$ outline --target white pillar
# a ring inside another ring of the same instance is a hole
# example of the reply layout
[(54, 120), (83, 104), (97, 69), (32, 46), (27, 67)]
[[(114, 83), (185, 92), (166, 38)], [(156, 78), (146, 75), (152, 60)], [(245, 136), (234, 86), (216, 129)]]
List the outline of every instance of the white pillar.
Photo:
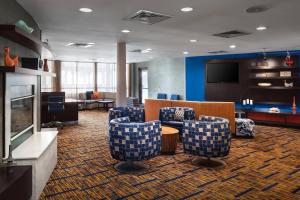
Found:
[(125, 106), (127, 105), (126, 90), (126, 43), (124, 42), (118, 42), (117, 47), (117, 88), (116, 101), (116, 105), (117, 107), (121, 106)]

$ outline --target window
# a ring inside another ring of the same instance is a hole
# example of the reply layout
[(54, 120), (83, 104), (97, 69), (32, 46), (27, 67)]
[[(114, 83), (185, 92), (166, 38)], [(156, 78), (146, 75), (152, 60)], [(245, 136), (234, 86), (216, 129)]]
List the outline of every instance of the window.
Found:
[(65, 92), (66, 96), (66, 98), (76, 98), (77, 96), (76, 88), (77, 78), (77, 63), (75, 62), (62, 62), (61, 65), (61, 90)]
[(116, 92), (116, 64), (110, 63), (97, 63), (97, 87), (98, 91), (105, 92)]
[(141, 101), (142, 99), (142, 103), (143, 103), (146, 101), (144, 100), (148, 98), (149, 89), (148, 86), (148, 69), (146, 68), (141, 68), (143, 69), (139, 69), (139, 74), (140, 80), (139, 91), (140, 89), (139, 93), (140, 95), (139, 94)]
[(94, 91), (95, 82), (94, 78), (95, 70), (95, 64), (93, 63), (78, 63), (77, 68), (77, 93), (80, 93), (88, 91)]
[[(41, 91), (44, 92), (52, 92), (53, 88), (53, 78), (50, 76), (41, 76)], [(49, 72), (53, 72), (54, 68), (54, 61), (48, 61), (47, 64), (48, 64)]]

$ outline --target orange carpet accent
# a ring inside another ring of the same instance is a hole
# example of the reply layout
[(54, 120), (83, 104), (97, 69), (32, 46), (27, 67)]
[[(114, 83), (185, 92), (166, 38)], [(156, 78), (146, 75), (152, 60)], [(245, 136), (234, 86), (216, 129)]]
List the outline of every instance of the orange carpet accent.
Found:
[(300, 130), (285, 128), (261, 126), (256, 126), (257, 136), (253, 139), (233, 138), (230, 155), (222, 159), (228, 164), (224, 169), (212, 170), (192, 165), (191, 161), (194, 157), (183, 153), (182, 144), (178, 144), (176, 155), (165, 155), (157, 157), (146, 162), (152, 166), (147, 173), (136, 176), (118, 173), (112, 166), (119, 161), (112, 160), (108, 146), (108, 114), (100, 111), (80, 111), (79, 124), (74, 126), (66, 126), (58, 135), (58, 163), (41, 196), (41, 200), (68, 199), (149, 199), (280, 199), (289, 200), (300, 199)]

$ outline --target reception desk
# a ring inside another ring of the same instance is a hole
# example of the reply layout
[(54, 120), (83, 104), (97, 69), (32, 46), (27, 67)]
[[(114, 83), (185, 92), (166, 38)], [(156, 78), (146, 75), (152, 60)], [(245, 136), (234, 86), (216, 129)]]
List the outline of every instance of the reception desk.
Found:
[[(61, 122), (68, 123), (77, 123), (78, 121), (78, 104), (82, 102), (80, 100), (72, 99), (65, 99), (65, 101), (64, 112), (56, 114), (56, 120)], [(53, 120), (53, 114), (48, 112), (48, 98), (50, 95), (53, 96), (60, 96), (65, 95), (64, 92), (44, 92), (42, 93), (41, 112), (41, 122), (43, 123), (47, 123)]]

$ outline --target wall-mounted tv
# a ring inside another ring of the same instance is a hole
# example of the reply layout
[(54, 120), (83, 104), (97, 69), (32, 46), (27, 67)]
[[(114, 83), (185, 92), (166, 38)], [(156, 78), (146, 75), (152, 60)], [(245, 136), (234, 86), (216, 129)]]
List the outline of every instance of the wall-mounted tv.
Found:
[(237, 62), (225, 62), (223, 63), (207, 63), (206, 66), (206, 73), (207, 83), (238, 83), (239, 81), (239, 63)]

